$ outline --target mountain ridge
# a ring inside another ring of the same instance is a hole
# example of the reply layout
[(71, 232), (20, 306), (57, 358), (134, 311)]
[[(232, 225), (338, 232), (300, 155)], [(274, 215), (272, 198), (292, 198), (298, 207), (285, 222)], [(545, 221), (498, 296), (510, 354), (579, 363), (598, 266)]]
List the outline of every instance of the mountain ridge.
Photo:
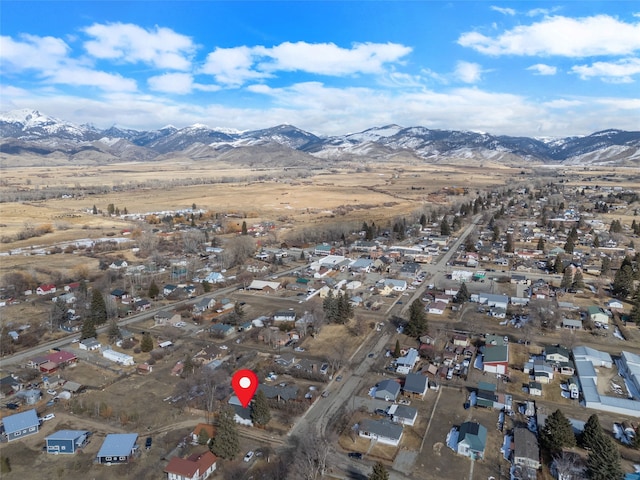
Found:
[[(602, 130), (589, 135), (552, 138), (521, 137), (466, 131), (431, 129), (421, 126), (403, 127), (394, 123), (343, 135), (322, 137), (287, 124), (256, 130), (240, 131), (227, 128), (211, 128), (203, 124), (196, 124), (181, 128), (167, 126), (157, 130), (137, 130), (113, 126), (102, 130), (91, 125), (78, 125), (43, 114), (37, 110), (21, 109), (0, 114), (0, 152), (6, 155), (30, 154), (45, 157), (53, 153), (66, 155), (68, 159), (80, 161), (80, 153), (90, 151), (104, 155), (105, 161), (149, 161), (174, 154), (194, 159), (218, 158), (223, 154), (238, 163), (244, 163), (242, 153), (255, 157), (260, 148), (275, 155), (279, 164), (287, 151), (296, 151), (295, 162), (352, 161), (388, 161), (400, 154), (409, 155), (419, 161), (442, 162), (449, 158), (470, 161), (539, 162), (553, 164), (608, 164), (615, 165), (636, 164), (640, 162), (640, 133), (613, 129)], [(236, 155), (227, 154), (232, 150), (237, 150)], [(255, 158), (249, 161), (255, 165)]]

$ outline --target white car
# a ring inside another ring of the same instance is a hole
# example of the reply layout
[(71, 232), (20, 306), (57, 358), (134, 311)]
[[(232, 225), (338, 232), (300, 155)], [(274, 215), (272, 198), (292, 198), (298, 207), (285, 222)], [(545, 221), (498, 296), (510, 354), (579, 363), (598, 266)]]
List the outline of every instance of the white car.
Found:
[(224, 345), (221, 345), (219, 348), (222, 350), (228, 350), (228, 346)]
[(248, 462), (254, 457), (254, 453), (253, 451), (249, 451), (244, 457), (244, 462)]
[(294, 350), (296, 352), (304, 352), (305, 350), (304, 348), (300, 347), (295, 347)]
[(55, 396), (57, 395), (57, 391), (51, 389), (47, 390), (47, 392), (49, 395)]
[(46, 415), (42, 418), (44, 422), (52, 419), (55, 418), (55, 414), (51, 413)]

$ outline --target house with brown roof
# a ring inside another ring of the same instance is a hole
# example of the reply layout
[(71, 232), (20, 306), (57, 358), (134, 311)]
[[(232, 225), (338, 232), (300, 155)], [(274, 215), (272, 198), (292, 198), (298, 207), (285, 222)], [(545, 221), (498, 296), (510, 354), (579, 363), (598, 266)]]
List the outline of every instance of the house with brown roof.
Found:
[(164, 471), (168, 476), (168, 480), (206, 480), (217, 469), (217, 458), (208, 450), (199, 454), (194, 454), (184, 459), (179, 457), (172, 457)]
[(191, 444), (195, 445), (199, 444), (200, 435), (203, 430), (206, 432), (208, 439), (213, 439), (215, 434), (215, 428), (213, 425), (205, 423), (198, 423), (191, 434)]

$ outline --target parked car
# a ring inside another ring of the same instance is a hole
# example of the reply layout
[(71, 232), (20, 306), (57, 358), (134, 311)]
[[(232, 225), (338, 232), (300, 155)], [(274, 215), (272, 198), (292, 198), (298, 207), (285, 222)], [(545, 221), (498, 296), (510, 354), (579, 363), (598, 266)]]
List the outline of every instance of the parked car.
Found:
[(222, 350), (228, 350), (228, 346), (224, 345), (221, 345), (219, 348)]
[(55, 396), (57, 395), (57, 391), (50, 389), (48, 389), (47, 392), (49, 395)]
[(254, 451), (250, 451), (243, 457), (244, 462), (248, 462), (253, 458), (255, 454)]
[(348, 457), (351, 458), (358, 459), (362, 459), (363, 457), (362, 453), (358, 452), (350, 452), (349, 454), (348, 452)]
[(13, 403), (8, 403), (4, 406), (9, 409), (11, 410), (15, 410), (19, 408), (20, 406), (19, 404)]
[(343, 377), (341, 376), (343, 375), (338, 375), (336, 378), (336, 382), (341, 382)]
[(304, 352), (305, 350), (304, 348), (300, 347), (295, 347), (294, 350), (296, 352)]
[(41, 418), (44, 420), (42, 421), (47, 421), (55, 418), (55, 414), (51, 413), (50, 413)]
[(145, 446), (146, 450), (149, 450), (151, 448), (152, 444), (152, 437), (147, 437), (145, 442)]

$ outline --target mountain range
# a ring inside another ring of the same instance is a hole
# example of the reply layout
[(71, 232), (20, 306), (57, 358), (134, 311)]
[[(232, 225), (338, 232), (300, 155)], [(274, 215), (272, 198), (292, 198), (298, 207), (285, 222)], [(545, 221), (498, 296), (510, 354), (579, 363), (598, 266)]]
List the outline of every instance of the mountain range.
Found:
[(445, 130), (389, 125), (340, 136), (320, 137), (290, 125), (281, 125), (260, 130), (244, 131), (209, 127), (201, 124), (180, 128), (169, 126), (157, 130), (143, 131), (119, 128), (98, 129), (90, 125), (78, 125), (51, 117), (34, 110), (22, 109), (0, 114), (0, 151), (3, 163), (12, 158), (29, 156), (34, 164), (47, 162), (83, 164), (116, 162), (165, 160), (178, 157), (196, 160), (212, 159), (240, 164), (273, 166), (312, 165), (344, 161), (371, 162), (401, 159), (427, 163), (478, 162), (490, 161), (508, 164), (538, 163), (576, 165), (618, 165), (637, 166), (640, 161), (640, 133), (611, 129), (589, 135), (560, 138), (537, 138), (502, 136), (466, 131)]

